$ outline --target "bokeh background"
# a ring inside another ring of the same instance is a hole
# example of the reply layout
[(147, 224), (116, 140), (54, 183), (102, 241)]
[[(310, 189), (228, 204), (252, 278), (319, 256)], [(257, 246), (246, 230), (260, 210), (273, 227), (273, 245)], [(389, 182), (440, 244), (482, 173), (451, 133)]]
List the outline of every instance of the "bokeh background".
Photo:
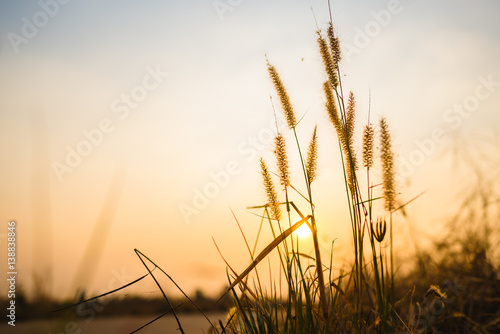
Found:
[[(46, 294), (60, 298), (72, 297), (79, 287), (91, 294), (114, 288), (146, 273), (133, 251), (136, 247), (167, 271), (187, 292), (199, 288), (214, 296), (226, 285), (226, 268), (214, 245), (213, 236), (228, 261), (241, 272), (250, 259), (231, 209), (250, 240), (254, 240), (260, 220), (246, 208), (267, 201), (260, 181), (258, 158), (262, 155), (271, 161), (275, 125), (273, 103), (279, 118), (281, 111), (266, 70), (266, 57), (279, 70), (300, 118), (299, 137), (307, 141), (316, 123), (319, 131), (319, 176), (314, 188), (319, 218), (318, 226), (324, 249), (329, 250), (333, 239), (339, 268), (344, 263), (351, 244), (343, 181), (334, 133), (323, 107), (322, 83), (324, 76), (316, 41), (316, 30), (325, 29), (330, 18), (327, 1), (256, 1), (202, 0), (180, 1), (0, 1), (0, 225), (2, 272), (6, 272), (7, 221), (16, 220), (18, 229), (17, 249), (18, 283), (29, 295)], [(450, 215), (460, 208), (458, 197), (477, 183), (467, 161), (489, 171), (482, 182), (493, 184), (498, 173), (500, 106), (500, 3), (494, 0), (464, 1), (332, 1), (332, 17), (344, 51), (341, 64), (344, 90), (356, 93), (360, 128), (368, 121), (386, 116), (391, 126), (399, 171), (398, 184), (402, 203), (424, 192), (398, 219), (398, 257), (402, 259), (440, 233)], [(146, 295), (158, 293), (152, 281), (132, 286), (128, 292)], [(299, 190), (303, 188), (298, 168), (293, 173)], [(1, 280), (1, 291), (7, 291), (6, 280)], [(297, 163), (296, 152), (291, 150), (291, 161)], [(303, 239), (304, 251), (310, 247), (310, 241)]]

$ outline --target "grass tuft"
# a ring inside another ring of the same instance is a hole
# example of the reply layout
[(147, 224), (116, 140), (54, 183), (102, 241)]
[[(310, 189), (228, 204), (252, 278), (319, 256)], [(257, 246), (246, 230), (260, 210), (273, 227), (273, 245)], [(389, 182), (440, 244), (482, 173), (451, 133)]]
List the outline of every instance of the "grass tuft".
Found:
[[(318, 44), (327, 81), (323, 83), (326, 111), (335, 130), (345, 185), (349, 221), (352, 231), (352, 262), (346, 268), (333, 261), (333, 241), (329, 262), (323, 260), (319, 242), (316, 209), (311, 183), (316, 180), (318, 165), (317, 127), (315, 127), (308, 148), (307, 155), (303, 157), (293, 106), (275, 67), (268, 63), (267, 67), (289, 127), (295, 138), (297, 152), (304, 176), (302, 188), (291, 178), (284, 136), (280, 132), (275, 139), (276, 173), (272, 172), (264, 160), (259, 159), (267, 203), (249, 208), (259, 211), (260, 225), (253, 251), (243, 235), (250, 257), (249, 263), (239, 275), (220, 254), (226, 264), (229, 287), (222, 296), (231, 293), (234, 307), (230, 309), (225, 325), (221, 320), (217, 326), (207, 319), (213, 332), (229, 334), (236, 333), (421, 333), (455, 332), (500, 333), (500, 295), (499, 264), (495, 259), (493, 235), (499, 215), (491, 222), (491, 210), (496, 202), (491, 200), (493, 191), (490, 187), (494, 184), (500, 174), (476, 188), (478, 193), (466, 198), (459, 215), (454, 218), (454, 223), (463, 222), (460, 226), (452, 226), (453, 233), (435, 246), (437, 255), (426, 252), (417, 252), (418, 265), (409, 277), (420, 277), (416, 282), (400, 274), (396, 277), (393, 250), (393, 216), (411, 201), (397, 208), (396, 203), (394, 156), (388, 121), (382, 117), (379, 122), (380, 136), (375, 144), (375, 129), (371, 123), (364, 125), (362, 144), (362, 158), (367, 178), (359, 178), (355, 150), (356, 101), (352, 91), (344, 101), (339, 64), (341, 57), (339, 41), (334, 35), (332, 21), (326, 31), (327, 40), (318, 31)], [(201, 310), (162, 269), (137, 249), (137, 253), (148, 274), (118, 289), (137, 283), (149, 275), (153, 278), (176, 319), (181, 333), (183, 329), (176, 313), (177, 308), (166, 295), (155, 276), (158, 271), (167, 276), (191, 303), (204, 315)], [(301, 243), (294, 233), (301, 225), (307, 225), (311, 231), (313, 243), (311, 254), (302, 253)], [(273, 239), (257, 253), (261, 229), (266, 222), (269, 226)], [(256, 268), (268, 259), (270, 282), (265, 286)], [(286, 196), (284, 203), (280, 203), (271, 176), (277, 174)], [(376, 162), (380, 163), (381, 179), (374, 183), (370, 172)], [(270, 254), (276, 254), (280, 265), (278, 274), (271, 265)], [(326, 218), (324, 226), (343, 223), (336, 216)], [(380, 149), (380, 160), (374, 161), (374, 149), (377, 144)], [(286, 205), (287, 215), (283, 217), (280, 206)], [(293, 202), (295, 195), (304, 207)], [(383, 205), (373, 205), (378, 201), (383, 201)], [(472, 223), (480, 221), (474, 230)], [(283, 227), (287, 219), (289, 228)], [(243, 231), (235, 215), (239, 229)], [(469, 210), (471, 203), (476, 204)]]

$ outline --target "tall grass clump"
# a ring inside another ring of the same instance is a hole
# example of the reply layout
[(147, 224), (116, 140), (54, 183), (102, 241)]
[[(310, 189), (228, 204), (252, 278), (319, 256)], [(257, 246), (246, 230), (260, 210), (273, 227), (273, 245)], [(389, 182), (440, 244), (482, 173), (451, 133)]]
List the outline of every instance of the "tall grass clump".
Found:
[[(200, 306), (203, 298), (189, 297), (164, 270), (138, 249), (134, 250), (147, 271), (144, 275), (125, 285), (96, 297), (62, 307), (58, 311), (67, 310), (122, 290), (151, 276), (168, 306), (159, 316), (137, 329), (135, 333), (169, 313), (174, 317), (180, 333), (185, 333), (179, 313), (184, 303), (205, 316), (210, 333), (454, 333), (498, 333), (500, 329), (500, 264), (498, 259), (500, 234), (497, 222), (500, 215), (498, 200), (500, 191), (495, 181), (500, 174), (498, 160), (487, 166), (479, 166), (477, 156), (459, 162), (459, 166), (470, 164), (471, 169), (466, 175), (476, 180), (471, 184), (464, 184), (465, 198), (459, 204), (460, 209), (450, 221), (448, 233), (440, 235), (431, 249), (416, 252), (417, 265), (404, 276), (398, 273), (396, 281), (393, 269), (391, 215), (398, 210), (394, 180), (394, 164), (390, 132), (386, 120), (381, 118), (378, 129), (369, 122), (364, 126), (362, 138), (362, 169), (355, 171), (354, 180), (349, 181), (346, 170), (349, 160), (340, 141), (346, 130), (344, 109), (339, 107), (340, 132), (337, 132), (339, 151), (342, 157), (346, 191), (349, 207), (354, 249), (352, 266), (335, 271), (331, 253), (327, 266), (318, 260), (319, 248), (315, 249), (314, 256), (304, 254), (293, 232), (304, 224), (317, 234), (311, 184), (315, 181), (318, 164), (318, 134), (314, 128), (305, 159), (301, 159), (308, 194), (301, 194), (291, 174), (285, 140), (281, 133), (276, 136), (275, 145), (276, 173), (261, 159), (262, 179), (268, 202), (252, 208), (262, 210), (261, 224), (268, 223), (274, 239), (257, 254), (257, 240), (252, 249), (243, 234), (251, 260), (249, 266), (239, 274), (227, 262), (229, 287), (219, 301), (219, 305), (233, 305), (224, 321), (212, 322)], [(271, 276), (270, 284), (266, 286), (259, 274), (259, 265), (272, 253), (277, 253), (280, 265), (278, 275)], [(158, 281), (157, 275), (165, 275), (183, 295), (183, 299), (171, 299)], [(380, 164), (380, 180), (373, 185), (371, 170), (377, 168), (377, 160)], [(308, 201), (302, 209), (290, 199), (298, 197)], [(357, 177), (363, 171), (367, 177), (363, 179)], [(296, 139), (297, 151), (301, 157), (300, 146)], [(281, 187), (274, 187), (276, 177)], [(329, 224), (342, 222), (329, 220)], [(284, 195), (285, 201), (278, 200)]]
[[(342, 163), (340, 167), (345, 181), (345, 192), (348, 205), (353, 244), (353, 265), (338, 273), (330, 255), (329, 265), (325, 265), (318, 240), (318, 231), (312, 185), (316, 178), (318, 166), (318, 135), (315, 127), (305, 156), (299, 139), (297, 120), (291, 100), (276, 67), (268, 61), (267, 66), (270, 78), (280, 102), (282, 111), (292, 136), (303, 174), (303, 193), (299, 182), (291, 178), (284, 134), (278, 133), (275, 139), (276, 172), (271, 172), (266, 162), (261, 158), (260, 163), (267, 203), (250, 208), (262, 210), (261, 223), (269, 224), (274, 240), (257, 255), (251, 254), (251, 264), (238, 276), (231, 267), (229, 292), (234, 296), (235, 308), (231, 311), (226, 331), (234, 333), (316, 333), (390, 331), (405, 328), (404, 322), (394, 309), (394, 264), (392, 246), (392, 216), (396, 209), (396, 197), (394, 171), (394, 159), (388, 122), (382, 118), (377, 129), (368, 121), (364, 128), (361, 146), (362, 158), (362, 170), (358, 163), (356, 136), (357, 108), (355, 95), (350, 91), (346, 98), (343, 93), (339, 63), (341, 56), (339, 42), (330, 23), (325, 33), (319, 30), (317, 40), (326, 78), (323, 87), (325, 98), (325, 111), (331, 122), (337, 141)], [(263, 287), (256, 266), (274, 251), (278, 254), (282, 272), (271, 281), (271, 286)], [(314, 253), (313, 257), (300, 252), (300, 243), (293, 233), (301, 224), (306, 224), (311, 231)], [(376, 145), (380, 148), (381, 187), (372, 181), (372, 171), (375, 167)], [(277, 193), (272, 179), (275, 174), (279, 180), (280, 188)], [(293, 200), (296, 196), (298, 201), (305, 199), (305, 207), (299, 208)], [(383, 200), (385, 205), (374, 206), (374, 201)], [(281, 276), (286, 283), (285, 293), (281, 284)], [(366, 179), (357, 177), (360, 172), (366, 173)], [(249, 280), (251, 272), (255, 272), (253, 283)], [(342, 223), (332, 220), (329, 225)], [(287, 215), (280, 214), (286, 208)], [(294, 222), (294, 216), (301, 217)], [(376, 130), (380, 137), (375, 137)], [(386, 257), (387, 247), (390, 251)]]
[[(229, 286), (218, 301), (231, 295), (233, 305), (224, 321), (213, 323), (196, 303), (196, 298), (190, 298), (164, 270), (139, 250), (135, 251), (147, 272), (136, 280), (107, 293), (61, 309), (71, 308), (121, 290), (151, 276), (168, 305), (166, 311), (150, 323), (167, 314), (173, 314), (180, 332), (185, 333), (176, 311), (182, 306), (169, 298), (155, 276), (165, 275), (184, 296), (186, 304), (190, 304), (204, 316), (214, 333), (410, 333), (465, 332), (485, 333), (500, 331), (500, 285), (498, 260), (493, 261), (498, 250), (492, 237), (499, 215), (489, 187), (498, 179), (498, 175), (474, 188), (479, 190), (466, 198), (459, 213), (454, 217), (450, 235), (436, 243), (435, 252), (442, 255), (431, 256), (428, 252), (417, 252), (418, 265), (408, 278), (397, 273), (393, 247), (393, 226), (395, 213), (405, 207), (397, 199), (395, 159), (390, 126), (386, 118), (381, 118), (376, 122), (370, 119), (370, 111), (366, 120), (360, 122), (355, 93), (344, 94), (339, 64), (342, 58), (339, 41), (330, 22), (326, 31), (318, 31), (317, 41), (325, 76), (322, 86), (325, 116), (329, 119), (332, 138), (320, 137), (315, 126), (306, 150), (299, 139), (299, 125), (291, 99), (276, 67), (267, 60), (267, 69), (288, 127), (288, 135), (277, 130), (274, 145), (274, 160), (271, 164), (260, 158), (260, 167), (265, 203), (248, 208), (257, 211), (261, 223), (253, 248), (242, 231), (250, 260), (245, 269), (239, 273), (225, 260)], [(321, 226), (337, 226), (348, 223), (352, 233), (352, 262), (342, 267), (333, 261), (333, 245), (330, 254), (322, 254), (318, 236), (318, 219), (313, 185), (322, 166), (318, 162), (320, 146), (337, 151), (340, 158), (340, 166), (326, 166), (330, 170), (338, 170), (344, 181), (343, 191), (348, 212), (347, 221), (324, 217)], [(313, 243), (310, 255), (304, 252), (295, 231), (304, 225), (310, 230)], [(259, 240), (264, 225), (268, 225), (273, 240), (258, 251)], [(266, 259), (269, 265), (270, 283), (265, 283), (259, 272)], [(299, 161), (300, 177), (291, 173), (290, 161)], [(271, 265), (271, 255), (276, 255), (279, 264), (276, 268)], [(289, 159), (289, 154), (295, 154), (296, 159)]]
[[(175, 318), (180, 334), (184, 332), (178, 313), (183, 302), (190, 304), (205, 317), (212, 333), (381, 333), (500, 332), (500, 287), (497, 239), (492, 239), (499, 213), (490, 188), (497, 181), (500, 174), (476, 187), (477, 191), (466, 198), (452, 224), (450, 234), (438, 242), (432, 251), (440, 255), (431, 256), (428, 252), (417, 252), (418, 266), (407, 277), (397, 274), (393, 245), (395, 237), (393, 228), (395, 212), (405, 207), (397, 199), (395, 158), (389, 121), (382, 117), (376, 122), (369, 118), (360, 121), (359, 104), (353, 92), (344, 93), (340, 64), (342, 57), (339, 40), (330, 21), (326, 31), (317, 31), (317, 43), (325, 78), (318, 90), (323, 92), (324, 111), (333, 138), (320, 137), (315, 126), (306, 149), (299, 139), (299, 124), (290, 95), (276, 67), (267, 60), (267, 70), (286, 122), (288, 135), (277, 130), (274, 145), (274, 160), (271, 164), (260, 158), (261, 179), (266, 201), (248, 209), (257, 210), (260, 223), (257, 237), (252, 248), (242, 231), (250, 262), (239, 274), (225, 259), (229, 286), (219, 299), (231, 297), (232, 306), (223, 322), (213, 323), (197, 304), (196, 299), (188, 296), (164, 270), (139, 250), (134, 250), (147, 272), (135, 280), (110, 292), (64, 307), (60, 311), (80, 305), (121, 290), (151, 276), (168, 305), (165, 312), (138, 330), (168, 314)], [(323, 167), (318, 162), (320, 145), (338, 152), (340, 166), (326, 166), (327, 170), (338, 170), (344, 181), (343, 193), (348, 213), (346, 221), (324, 217), (321, 226), (349, 225), (352, 235), (352, 254), (347, 265), (339, 265), (333, 261), (333, 240), (331, 254), (322, 254), (318, 236), (318, 220), (313, 183), (318, 181), (318, 170)], [(158, 275), (166, 276), (183, 295), (182, 303), (169, 298), (157, 279)], [(313, 252), (306, 254), (294, 232), (305, 225), (311, 232)], [(259, 250), (259, 240), (265, 224), (269, 226), (272, 240)], [(267, 259), (270, 282), (265, 282), (259, 271)], [(298, 161), (300, 176), (292, 175), (290, 161)], [(272, 267), (271, 255), (276, 255), (279, 266)], [(298, 159), (288, 159), (291, 153)]]
[[(352, 91), (344, 95), (340, 71), (341, 51), (338, 38), (334, 34), (332, 22), (325, 31), (317, 31), (317, 42), (326, 78), (322, 85), (324, 96), (324, 112), (330, 121), (333, 138), (320, 140), (317, 126), (313, 130), (308, 144), (305, 148), (299, 139), (297, 119), (292, 101), (276, 67), (267, 60), (267, 70), (280, 104), (280, 108), (288, 127), (289, 136), (277, 129), (274, 145), (274, 164), (260, 158), (260, 169), (266, 202), (249, 208), (259, 212), (260, 224), (258, 235), (252, 248), (243, 233), (250, 259), (246, 268), (239, 273), (226, 261), (229, 286), (221, 298), (231, 295), (234, 303), (225, 322), (214, 324), (206, 317), (212, 331), (220, 333), (361, 333), (399, 331), (408, 329), (395, 307), (392, 215), (397, 210), (394, 171), (394, 158), (388, 122), (382, 117), (376, 129), (368, 119), (364, 127), (361, 148), (357, 144), (358, 108), (355, 95)], [(339, 170), (344, 179), (349, 221), (343, 222), (329, 218), (323, 225), (351, 224), (353, 249), (351, 266), (341, 267), (333, 261), (333, 245), (328, 259), (321, 251), (318, 235), (318, 222), (313, 186), (318, 174), (318, 149), (319, 145), (339, 152), (341, 166), (329, 166), (330, 170)], [(176, 314), (176, 309), (156, 279), (154, 271), (166, 275), (193, 305), (203, 313), (193, 300), (188, 297), (169, 275), (137, 249), (137, 255), (148, 271), (146, 275), (122, 288), (136, 283), (147, 276), (152, 277), (163, 295), (182, 332), (182, 325)], [(304, 225), (311, 231), (313, 252), (309, 255), (303, 252), (298, 237), (293, 233)], [(258, 251), (259, 238), (264, 225), (268, 225), (273, 240)], [(268, 261), (270, 282), (266, 284), (259, 273), (261, 263)], [(300, 177), (291, 174), (290, 161), (299, 161)], [(269, 257), (275, 253), (279, 262), (279, 268), (272, 268)], [(382, 180), (373, 181), (372, 170), (381, 171)], [(378, 201), (383, 201), (386, 205), (374, 205)], [(289, 154), (295, 154), (296, 159), (289, 159)], [(380, 153), (376, 152), (375, 147), (380, 147)], [(362, 155), (359, 161), (358, 152)]]

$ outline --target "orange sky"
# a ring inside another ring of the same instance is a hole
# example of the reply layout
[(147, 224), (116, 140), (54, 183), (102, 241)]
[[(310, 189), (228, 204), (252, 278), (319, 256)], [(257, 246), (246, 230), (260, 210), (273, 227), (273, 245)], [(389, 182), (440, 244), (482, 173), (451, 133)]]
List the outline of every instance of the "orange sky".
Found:
[[(85, 285), (89, 291), (103, 291), (141, 276), (145, 271), (132, 249), (139, 248), (189, 291), (198, 286), (216, 294), (225, 283), (225, 267), (212, 241), (213, 236), (230, 263), (240, 272), (248, 263), (248, 254), (230, 209), (235, 213), (249, 240), (254, 240), (260, 220), (245, 208), (266, 202), (260, 179), (258, 158), (263, 155), (271, 163), (272, 137), (276, 132), (270, 94), (276, 98), (266, 70), (266, 55), (280, 72), (299, 116), (306, 115), (298, 128), (301, 139), (308, 140), (314, 125), (318, 123), (320, 154), (319, 178), (314, 186), (320, 233), (326, 254), (334, 237), (339, 261), (350, 246), (349, 231), (337, 145), (323, 105), (322, 84), (324, 78), (316, 42), (316, 23), (325, 28), (329, 17), (326, 1), (239, 1), (206, 1), (139, 4), (131, 1), (92, 2), (72, 1), (66, 4), (48, 0), (42, 4), (23, 1), (0, 5), (0, 138), (1, 142), (0, 213), (2, 246), (6, 243), (7, 222), (15, 218), (18, 228), (18, 279), (30, 291), (34, 275), (40, 275), (53, 295), (71, 296), (76, 285)], [(497, 1), (452, 1), (399, 1), (333, 1), (334, 23), (345, 53), (342, 65), (344, 89), (356, 92), (361, 125), (367, 117), (370, 93), (372, 119), (386, 116), (393, 131), (400, 170), (400, 185), (406, 199), (428, 191), (410, 210), (418, 232), (425, 238), (433, 234), (430, 225), (438, 227), (454, 208), (454, 194), (463, 189), (450, 179), (449, 140), (458, 134), (489, 137), (499, 127), (500, 83), (500, 9)], [(152, 281), (129, 291), (157, 293)], [(291, 170), (301, 190), (300, 169)], [(400, 232), (407, 235), (407, 225), (401, 225)]]

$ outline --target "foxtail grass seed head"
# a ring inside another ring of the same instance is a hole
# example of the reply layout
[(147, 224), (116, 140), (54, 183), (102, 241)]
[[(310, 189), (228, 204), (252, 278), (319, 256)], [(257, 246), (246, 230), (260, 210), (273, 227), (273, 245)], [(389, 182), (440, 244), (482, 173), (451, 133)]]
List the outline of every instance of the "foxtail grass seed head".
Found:
[(373, 165), (373, 152), (374, 134), (374, 130), (372, 125), (371, 123), (367, 125), (366, 124), (363, 134), (363, 164), (365, 168), (371, 168)]
[(289, 168), (287, 156), (286, 151), (285, 141), (282, 135), (278, 134), (275, 139), (275, 154), (277, 162), (278, 170), (279, 170), (280, 182), (283, 187), (287, 187), (290, 183)]
[(346, 133), (348, 140), (348, 141), (352, 148), (352, 146), (354, 142), (353, 135), (355, 127), (355, 118), (356, 106), (354, 94), (352, 91), (349, 94), (348, 103), (346, 111), (346, 119), (345, 123)]
[[(330, 120), (334, 127), (339, 137), (339, 139), (344, 136), (344, 132), (342, 129), (342, 124), (339, 113), (338, 107), (335, 99), (333, 90), (329, 81), (326, 81), (323, 85), (324, 90), (326, 99), (326, 109), (328, 113)], [(342, 139), (340, 144), (343, 144)]]
[(318, 32), (318, 43), (324, 66), (326, 72), (329, 80), (333, 87), (337, 87), (339, 85), (339, 81), (338, 77), (336, 64), (333, 59), (327, 44), (325, 40), (322, 36), (320, 32)]
[(354, 167), (355, 166), (354, 161), (354, 157), (349, 154), (351, 153), (347, 153), (345, 156), (346, 166), (345, 168), (346, 172), (348, 185), (352, 195), (356, 192), (356, 175)]
[(306, 168), (308, 179), (309, 177), (309, 183), (312, 183), (316, 177), (317, 163), (317, 125), (314, 129), (311, 141), (308, 149), (307, 158)]
[(394, 157), (392, 149), (391, 138), (387, 122), (384, 118), (380, 118), (380, 154), (382, 166), (383, 182), (383, 188), (385, 204), (385, 208), (389, 211), (393, 211), (395, 208), (395, 180), (394, 161)]
[(290, 101), (289, 97), (283, 83), (280, 78), (274, 66), (268, 63), (268, 68), (269, 74), (280, 100), (289, 128), (292, 129), (296, 126), (296, 120), (292, 105)]
[[(333, 90), (328, 80), (323, 86), (326, 97), (326, 108), (328, 112), (330, 120), (335, 127), (345, 160), (345, 168), (347, 176), (348, 186), (353, 193), (355, 189), (355, 179), (356, 161), (352, 146), (349, 142), (347, 134), (348, 134), (347, 127), (344, 127), (340, 118), (339, 111), (334, 96)], [(351, 113), (354, 118), (354, 109)], [(354, 123), (352, 120), (352, 128), (354, 127)]]
[(345, 151), (346, 167), (349, 185), (352, 192), (354, 192), (355, 184), (355, 172), (357, 169), (357, 162), (356, 155), (354, 149), (354, 135), (356, 111), (354, 93), (351, 91), (349, 95), (348, 103), (346, 112), (345, 125), (345, 142), (346, 140)]
[(261, 171), (264, 185), (268, 199), (268, 204), (271, 210), (271, 217), (276, 220), (281, 220), (281, 211), (279, 205), (277, 196), (274, 185), (272, 181), (270, 173), (266, 164), (263, 158), (260, 159)]
[(341, 59), (341, 55), (340, 44), (338, 38), (334, 36), (334, 31), (332, 22), (330, 22), (329, 25), (327, 32), (328, 37), (330, 45), (331, 52), (332, 54), (332, 58), (337, 68)]

